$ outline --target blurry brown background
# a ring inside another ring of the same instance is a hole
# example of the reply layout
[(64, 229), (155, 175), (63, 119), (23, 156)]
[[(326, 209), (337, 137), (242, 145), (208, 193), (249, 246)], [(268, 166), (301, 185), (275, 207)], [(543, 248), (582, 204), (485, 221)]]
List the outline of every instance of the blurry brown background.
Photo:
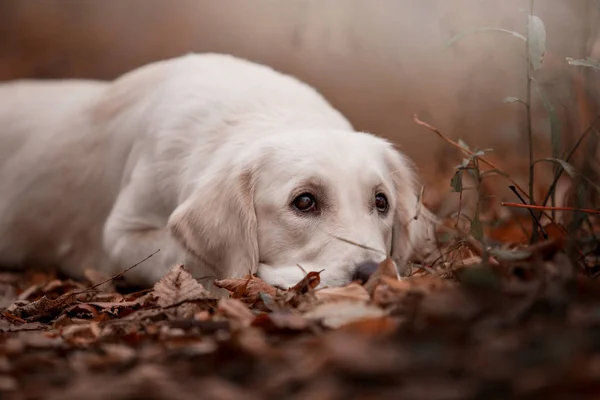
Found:
[[(505, 168), (525, 180), (527, 157), (524, 108), (519, 104), (502, 104), (505, 96), (525, 97), (525, 46), (523, 41), (502, 33), (480, 33), (466, 38), (446, 49), (445, 43), (452, 35), (470, 28), (482, 26), (501, 27), (525, 33), (527, 0), (256, 0), (250, 1), (168, 0), (51, 0), (37, 1), (1, 0), (0, 5), (0, 81), (21, 78), (61, 78), (76, 77), (110, 79), (145, 63), (190, 52), (225, 52), (260, 62), (295, 75), (316, 87), (360, 129), (394, 139), (417, 163), (422, 175), (432, 188), (446, 191), (453, 167), (460, 161), (457, 151), (412, 121), (413, 114), (435, 125), (452, 138), (461, 138), (474, 147), (493, 149)], [(548, 40), (544, 68), (535, 75), (561, 116), (565, 146), (570, 146), (598, 112), (594, 97), (599, 93), (600, 74), (567, 64), (564, 57), (600, 56), (600, 5), (595, 0), (545, 0), (536, 2), (536, 12), (546, 24)], [(550, 156), (548, 116), (538, 96), (534, 95), (534, 125), (538, 155)]]

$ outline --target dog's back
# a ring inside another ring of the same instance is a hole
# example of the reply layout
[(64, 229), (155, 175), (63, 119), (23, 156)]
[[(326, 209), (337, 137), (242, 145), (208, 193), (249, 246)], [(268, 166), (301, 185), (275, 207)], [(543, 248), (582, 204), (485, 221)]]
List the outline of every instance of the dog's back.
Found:
[[(61, 204), (79, 202), (82, 210), (88, 207), (84, 194), (75, 199), (72, 191), (67, 189), (78, 184), (69, 177), (68, 157), (78, 157), (72, 162), (85, 162), (87, 154), (63, 154), (63, 162), (56, 161), (56, 155), (64, 152), (64, 144), (73, 133), (71, 127), (84, 126), (76, 121), (84, 115), (82, 111), (97, 99), (104, 90), (106, 83), (80, 80), (48, 81), (21, 80), (0, 84), (0, 249), (3, 265), (20, 264), (29, 260), (33, 263), (55, 257), (54, 250), (59, 243), (53, 242), (57, 236), (51, 232), (61, 224), (66, 227), (74, 223), (85, 224), (86, 220), (78, 221), (74, 215), (65, 214)], [(25, 241), (37, 244), (37, 254), (33, 258), (26, 252), (27, 246), (21, 246)], [(74, 121), (70, 127), (65, 121)], [(25, 231), (27, 237), (19, 237)]]
[(21, 157), (20, 151), (25, 144), (32, 140), (39, 143), (43, 142), (45, 138), (57, 125), (64, 124), (64, 120), (71, 115), (76, 115), (83, 108), (98, 97), (105, 87), (106, 83), (96, 81), (74, 80), (46, 80), (20, 80), (6, 83), (0, 83), (0, 140), (2, 144), (0, 148), (0, 171), (2, 171), (9, 161)]

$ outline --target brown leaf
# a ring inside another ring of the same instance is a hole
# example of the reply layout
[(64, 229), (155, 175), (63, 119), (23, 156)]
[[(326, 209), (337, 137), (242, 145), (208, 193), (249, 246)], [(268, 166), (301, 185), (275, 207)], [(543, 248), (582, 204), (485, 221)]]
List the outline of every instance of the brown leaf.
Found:
[(107, 302), (95, 301), (85, 303), (87, 304), (101, 310), (102, 312), (102, 316), (106, 317), (110, 316), (115, 317), (115, 316), (122, 317), (126, 316), (143, 307), (148, 303), (151, 298), (151, 293), (131, 301), (125, 301)]
[(371, 298), (364, 286), (354, 282), (342, 287), (326, 288), (315, 291), (314, 294), (317, 299), (322, 302), (329, 301), (344, 300), (367, 301)]
[(434, 291), (441, 290), (449, 286), (455, 285), (454, 283), (431, 275), (427, 275), (422, 277), (413, 277), (400, 280), (388, 277), (382, 277), (380, 284), (375, 289), (372, 298), (375, 303), (385, 307), (391, 304), (399, 302), (409, 296), (415, 296), (422, 297), (428, 295)]
[(10, 312), (9, 311), (5, 311), (1, 313), (4, 318), (5, 319), (12, 324), (22, 324), (26, 323), (26, 321), (16, 316)]
[(566, 232), (566, 228), (562, 225), (554, 223), (550, 223), (544, 226), (544, 230), (547, 234), (549, 239), (554, 239), (558, 241), (561, 246), (564, 245), (564, 241), (565, 241), (567, 237)]
[(176, 265), (158, 282), (154, 286), (154, 295), (157, 299), (157, 305), (164, 308), (172, 306), (183, 302), (210, 298), (210, 294), (201, 284), (197, 282), (189, 272), (185, 269), (183, 265)]
[(75, 324), (67, 326), (60, 331), (61, 337), (70, 343), (74, 344), (85, 345), (94, 342), (99, 338), (100, 334), (100, 329), (97, 322), (90, 322), (83, 324)]
[(362, 319), (345, 325), (340, 328), (340, 330), (356, 333), (369, 337), (383, 337), (393, 333), (397, 330), (400, 322), (397, 318), (388, 317)]
[(39, 290), (40, 286), (36, 284), (30, 286), (18, 295), (17, 299), (20, 300), (28, 300), (35, 293)]
[(45, 296), (35, 301), (19, 307), (15, 310), (14, 314), (20, 317), (25, 318), (48, 316), (58, 315), (65, 307), (72, 305), (75, 300), (75, 293), (66, 293), (55, 299), (49, 299)]
[(287, 312), (275, 312), (268, 314), (262, 314), (256, 317), (252, 323), (252, 326), (259, 327), (267, 332), (290, 331), (301, 331), (307, 329), (309, 326), (309, 322), (305, 317)]
[[(99, 271), (95, 269), (91, 268), (86, 268), (84, 271), (84, 276), (92, 286), (99, 284), (107, 280), (110, 277), (103, 274)], [(116, 290), (115, 284), (113, 280), (111, 280), (97, 287), (96, 289), (101, 290), (105, 292), (115, 292)]]
[(81, 314), (87, 314), (88, 318), (95, 319), (99, 316), (99, 314), (97, 310), (91, 305), (84, 303), (78, 303), (80, 304), (76, 304), (69, 309), (68, 312), (70, 316), (77, 315), (81, 318)]
[(224, 316), (227, 317), (230, 322), (232, 330), (238, 330), (238, 329), (250, 326), (255, 317), (255, 316), (244, 303), (237, 299), (220, 299), (217, 307), (217, 311)]
[(271, 296), (277, 295), (278, 291), (276, 288), (268, 284), (258, 277), (250, 276), (250, 277), (239, 279), (228, 279), (218, 280), (214, 282), (214, 286), (228, 290), (231, 294), (232, 298), (240, 299), (246, 303), (252, 304), (258, 300), (259, 300), (260, 292), (264, 292)]
[(365, 302), (349, 301), (340, 301), (322, 304), (309, 311), (304, 313), (304, 317), (308, 319), (320, 321), (324, 326), (334, 329), (353, 322), (365, 319), (378, 318), (383, 317), (387, 314), (384, 310), (374, 305), (370, 305)]
[(0, 332), (13, 332), (32, 331), (47, 330), (47, 325), (37, 322), (28, 322), (16, 324), (12, 324), (2, 320), (0, 320)]
[(302, 294), (316, 288), (320, 283), (320, 273), (323, 271), (311, 271), (299, 282), (288, 290), (295, 291)]
[(485, 234), (489, 238), (500, 243), (521, 244), (528, 243), (531, 235), (531, 220), (529, 216), (512, 216), (512, 219), (505, 220), (498, 224), (491, 224), (484, 227)]
[(17, 291), (15, 287), (11, 284), (0, 282), (0, 309), (6, 308), (12, 304), (17, 298)]
[(395, 264), (392, 259), (388, 257), (383, 261), (379, 265), (375, 272), (371, 276), (367, 282), (364, 285), (365, 290), (372, 296), (376, 287), (378, 286), (381, 281), (383, 277), (399, 280), (399, 275)]

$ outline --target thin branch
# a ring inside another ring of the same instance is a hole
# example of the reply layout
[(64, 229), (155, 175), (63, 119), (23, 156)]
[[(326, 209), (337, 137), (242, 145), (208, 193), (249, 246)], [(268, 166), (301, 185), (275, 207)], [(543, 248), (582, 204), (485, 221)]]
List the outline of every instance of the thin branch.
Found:
[(160, 252), (160, 248), (153, 253), (148, 256), (142, 260), (138, 262), (124, 270), (101, 282), (92, 286), (91, 287), (79, 292), (74, 292), (73, 295), (85, 293), (90, 291), (123, 275), (132, 269), (138, 266), (149, 259), (155, 255), (159, 252)]
[[(526, 53), (526, 75), (527, 79), (526, 92), (526, 104), (527, 132), (529, 151), (529, 200), (530, 204), (535, 204), (534, 199), (534, 174), (535, 168), (534, 164), (533, 145), (532, 108), (532, 69), (530, 55), (531, 26), (530, 28), (531, 21), (534, 11), (534, 0), (530, 0), (529, 5), (529, 10), (527, 28)], [(533, 242), (537, 241), (537, 236), (536, 221), (539, 225), (539, 221), (534, 217), (532, 221), (532, 236), (531, 241)]]
[[(588, 127), (580, 136), (577, 141), (566, 156), (562, 158), (567, 162), (569, 162), (580, 145), (585, 137), (591, 132), (595, 131), (594, 125), (600, 120), (600, 114), (598, 114), (592, 121)], [(556, 186), (564, 170), (563, 168), (559, 168), (558, 172), (555, 174), (553, 182), (550, 187), (545, 197), (543, 202), (541, 204), (545, 206), (556, 188)]]
[(566, 211), (581, 212), (589, 214), (600, 215), (600, 210), (587, 209), (583, 209), (571, 207), (555, 207), (549, 206), (531, 205), (523, 204), (508, 202), (502, 202), (501, 204), (502, 206), (511, 207), (533, 209), (537, 210), (554, 211)]
[(388, 255), (384, 252), (380, 250), (358, 243), (352, 241), (335, 235), (330, 235), (334, 238), (341, 241), (346, 243), (352, 245), (359, 247), (363, 249), (375, 252), (379, 254), (387, 256)]
[[(528, 209), (529, 212), (531, 216), (535, 223), (532, 229), (536, 229), (536, 224), (541, 231), (545, 239), (549, 238), (548, 237), (547, 233), (546, 233), (541, 224), (538, 218), (535, 214), (531, 209)], [(513, 186), (508, 187), (510, 188), (521, 201), (524, 205), (526, 202), (519, 194)]]
[(510, 182), (528, 199), (530, 199), (530, 197), (526, 191), (515, 181), (505, 172), (497, 166), (483, 157), (476, 154), (472, 151), (461, 146), (461, 145), (447, 137), (436, 128), (429, 124), (420, 120), (415, 114), (413, 118), (416, 123), (426, 128), (435, 133), (446, 142), (471, 156), (475, 156), (484, 163), (492, 168), (502, 172), (506, 175), (506, 179)]
[(470, 248), (474, 253), (482, 259), (487, 256), (488, 263), (493, 266), (498, 266), (501, 264), (494, 257), (489, 254), (486, 254), (486, 251), (482, 243), (481, 243), (471, 235), (444, 225), (440, 225), (439, 228), (442, 231), (451, 234), (459, 236), (462, 240), (464, 244)]

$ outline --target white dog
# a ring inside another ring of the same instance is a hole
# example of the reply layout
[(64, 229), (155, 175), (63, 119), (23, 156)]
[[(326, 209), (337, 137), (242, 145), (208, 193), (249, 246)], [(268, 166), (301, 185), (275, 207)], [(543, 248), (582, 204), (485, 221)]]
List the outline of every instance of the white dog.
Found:
[(254, 271), (267, 282), (284, 288), (294, 284), (310, 271), (321, 271), (322, 285), (339, 285), (349, 282), (357, 265), (367, 260), (378, 261), (389, 255), (396, 259), (410, 256), (414, 246), (422, 246), (431, 233), (431, 215), (424, 209), (415, 220), (419, 192), (409, 162), (386, 141), (369, 134), (354, 132), (349, 122), (312, 88), (272, 69), (226, 55), (191, 55), (151, 64), (127, 74), (112, 83), (89, 81), (25, 81), (0, 84), (0, 264), (7, 267), (58, 265), (69, 275), (78, 276), (90, 265), (108, 274), (116, 273), (160, 249), (159, 253), (125, 275), (131, 283), (149, 285), (161, 278), (175, 263), (183, 263), (197, 277), (240, 277)]

